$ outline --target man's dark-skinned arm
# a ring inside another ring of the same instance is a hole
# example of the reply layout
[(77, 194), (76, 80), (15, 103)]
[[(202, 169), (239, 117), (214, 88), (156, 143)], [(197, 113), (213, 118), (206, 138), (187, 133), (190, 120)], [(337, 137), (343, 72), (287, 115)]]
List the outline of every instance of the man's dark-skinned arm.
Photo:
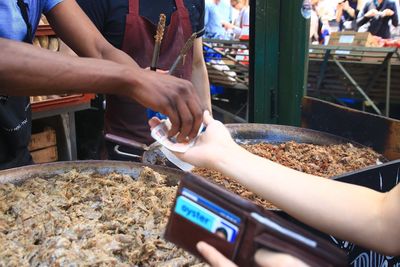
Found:
[(111, 45), (102, 35), (91, 21), (75, 1), (76, 0), (64, 0), (54, 7), (46, 16), (53, 29), (62, 40), (79, 56), (84, 57), (88, 57), (111, 60), (118, 63), (130, 65), (139, 68), (136, 62), (127, 54)]
[(202, 107), (193, 85), (187, 81), (141, 69), (133, 59), (107, 42), (79, 7), (74, 0), (65, 0), (56, 6), (46, 15), (51, 25), (59, 37), (80, 56), (96, 58), (102, 60), (72, 58), (50, 53), (24, 45), (11, 44), (1, 39), (0, 55), (2, 59), (0, 63), (0, 93), (12, 95), (32, 95), (79, 92), (92, 92), (123, 95), (134, 99), (142, 105), (163, 113), (169, 117), (173, 125), (170, 136), (180, 132), (178, 140), (183, 141), (186, 136), (193, 138), (196, 134), (202, 120)]
[[(125, 64), (120, 64), (107, 60), (74, 57), (63, 55), (23, 43), (0, 38), (0, 95), (13, 95), (17, 96), (30, 95), (43, 95), (69, 93), (84, 93), (91, 92), (122, 95), (136, 100), (143, 105), (168, 115), (179, 122), (179, 130), (181, 126), (193, 125), (194, 119), (201, 110), (197, 96), (191, 83), (170, 76), (148, 71)], [(186, 129), (186, 136), (190, 132)], [(116, 87), (121, 89), (115, 92)], [(192, 136), (197, 134), (192, 132)]]

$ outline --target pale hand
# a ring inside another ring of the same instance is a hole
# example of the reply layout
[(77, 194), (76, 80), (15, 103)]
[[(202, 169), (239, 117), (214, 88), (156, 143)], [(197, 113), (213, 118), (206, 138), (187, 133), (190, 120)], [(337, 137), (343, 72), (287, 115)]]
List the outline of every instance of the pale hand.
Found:
[(390, 9), (385, 9), (383, 12), (384, 17), (390, 17), (394, 15), (394, 11)]
[[(196, 141), (195, 145), (183, 154), (179, 153), (175, 153), (176, 156), (182, 160), (196, 166), (200, 167), (213, 168), (215, 163), (221, 158), (225, 157), (237, 149), (241, 149), (232, 139), (229, 132), (221, 122), (213, 119), (208, 111), (205, 111), (203, 117), (203, 122), (207, 128)], [(152, 118), (149, 122), (150, 127), (153, 128), (161, 122), (156, 118)]]
[[(290, 255), (281, 253), (277, 253), (269, 251), (264, 249), (259, 249), (256, 253), (254, 257), (255, 261), (259, 266), (264, 267), (308, 267), (308, 265), (296, 258)], [(197, 248), (200, 253), (208, 262), (212, 267), (236, 267), (238, 266), (228, 259), (213, 247), (204, 242), (200, 242), (197, 244)]]

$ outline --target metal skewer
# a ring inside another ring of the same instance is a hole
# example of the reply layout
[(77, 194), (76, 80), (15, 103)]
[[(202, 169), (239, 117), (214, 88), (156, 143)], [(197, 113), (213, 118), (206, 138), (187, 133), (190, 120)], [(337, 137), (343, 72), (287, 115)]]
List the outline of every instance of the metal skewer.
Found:
[(160, 14), (159, 22), (157, 28), (157, 32), (154, 38), (155, 38), (155, 44), (153, 52), (153, 55), (151, 63), (150, 68), (152, 71), (156, 71), (159, 57), (160, 52), (161, 44), (164, 34), (166, 22), (166, 18), (165, 14)]
[(172, 65), (170, 69), (169, 70), (169, 75), (173, 75), (178, 65), (184, 58), (190, 49), (193, 45), (195, 40), (197, 37), (197, 33), (193, 33), (190, 38), (189, 38), (180, 52), (174, 63)]

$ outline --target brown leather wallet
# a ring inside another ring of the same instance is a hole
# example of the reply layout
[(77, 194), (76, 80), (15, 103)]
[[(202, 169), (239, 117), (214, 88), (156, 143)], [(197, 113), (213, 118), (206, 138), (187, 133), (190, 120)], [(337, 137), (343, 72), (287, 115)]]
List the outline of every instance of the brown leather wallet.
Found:
[(165, 234), (165, 239), (201, 258), (196, 248), (196, 244), (200, 241), (204, 241), (213, 246), (227, 257), (240, 266), (255, 266), (253, 257), (258, 248), (265, 248), (269, 250), (293, 255), (311, 266), (348, 266), (346, 254), (341, 250), (320, 237), (315, 236), (296, 225), (282, 218), (270, 211), (262, 208), (202, 178), (188, 173), (181, 181), (171, 213)]

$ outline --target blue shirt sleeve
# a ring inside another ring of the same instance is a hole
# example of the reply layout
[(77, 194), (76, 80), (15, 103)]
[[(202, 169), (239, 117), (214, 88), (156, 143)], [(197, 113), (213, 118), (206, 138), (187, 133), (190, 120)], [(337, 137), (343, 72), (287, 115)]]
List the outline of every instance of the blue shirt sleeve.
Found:
[(64, 0), (43, 0), (43, 9), (42, 7), (43, 13), (47, 13), (52, 9), (58, 4)]

